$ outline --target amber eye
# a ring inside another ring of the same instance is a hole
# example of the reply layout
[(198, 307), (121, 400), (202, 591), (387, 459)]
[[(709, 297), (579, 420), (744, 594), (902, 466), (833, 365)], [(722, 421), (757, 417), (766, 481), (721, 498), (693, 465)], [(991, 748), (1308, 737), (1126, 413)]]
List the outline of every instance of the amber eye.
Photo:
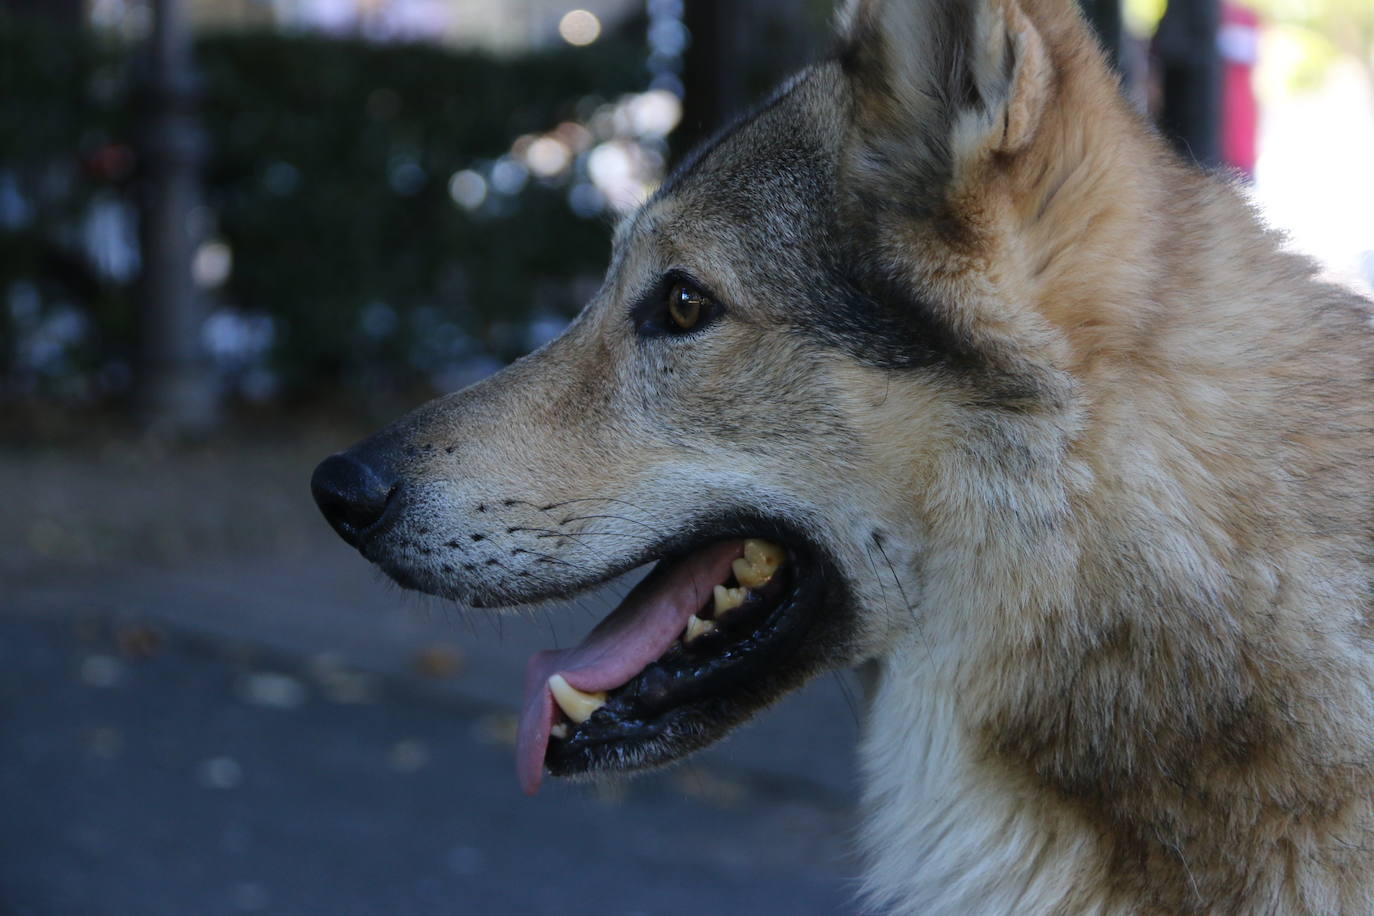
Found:
[(697, 326), (706, 310), (709, 300), (696, 289), (684, 283), (675, 283), (669, 293), (667, 303), (669, 316), (676, 327), (681, 330), (690, 330)]

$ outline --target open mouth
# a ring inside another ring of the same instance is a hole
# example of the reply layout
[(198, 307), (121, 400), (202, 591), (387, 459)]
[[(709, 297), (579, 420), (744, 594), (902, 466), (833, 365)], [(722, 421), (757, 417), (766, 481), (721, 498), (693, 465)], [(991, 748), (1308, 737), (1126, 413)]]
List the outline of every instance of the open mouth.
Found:
[(582, 643), (570, 649), (536, 653), (529, 661), (517, 738), (517, 772), (524, 792), (534, 794), (545, 770), (564, 776), (608, 770), (642, 769), (673, 760), (708, 743), (803, 679), (810, 668), (806, 649), (824, 596), (827, 565), (803, 545), (750, 538), (711, 541), (683, 554), (664, 559)]

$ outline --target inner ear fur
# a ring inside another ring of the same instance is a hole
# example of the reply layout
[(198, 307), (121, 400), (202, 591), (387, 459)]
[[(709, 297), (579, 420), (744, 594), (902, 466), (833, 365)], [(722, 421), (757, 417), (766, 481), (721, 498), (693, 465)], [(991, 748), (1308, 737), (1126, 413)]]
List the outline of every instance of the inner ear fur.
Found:
[(900, 178), (909, 190), (917, 180), (928, 190), (997, 155), (1013, 155), (1030, 144), (1053, 92), (1053, 69), (1043, 36), (1017, 0), (854, 0), (840, 13), (841, 63), (852, 84), (854, 104), (854, 139), (850, 164), (858, 172), (882, 171)]

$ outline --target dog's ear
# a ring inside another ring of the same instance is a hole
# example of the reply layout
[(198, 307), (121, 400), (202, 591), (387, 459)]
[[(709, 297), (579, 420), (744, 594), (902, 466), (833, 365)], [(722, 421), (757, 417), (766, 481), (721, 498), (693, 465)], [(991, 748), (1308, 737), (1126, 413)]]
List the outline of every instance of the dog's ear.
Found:
[(998, 154), (1014, 154), (1031, 142), (1053, 91), (1053, 70), (1044, 39), (1016, 0), (850, 0), (840, 13), (840, 61), (853, 89), (854, 120), (849, 167), (856, 172), (900, 176), (908, 189), (915, 178), (932, 191), (971, 166)]

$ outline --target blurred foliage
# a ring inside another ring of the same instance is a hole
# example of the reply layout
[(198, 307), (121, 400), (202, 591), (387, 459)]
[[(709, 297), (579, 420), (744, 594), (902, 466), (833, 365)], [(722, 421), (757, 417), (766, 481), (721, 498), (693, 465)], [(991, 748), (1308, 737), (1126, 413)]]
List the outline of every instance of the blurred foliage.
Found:
[(1374, 75), (1374, 3), (1369, 0), (1245, 0), (1265, 17), (1269, 23), (1303, 28), (1327, 42), (1340, 53), (1347, 54), (1359, 61), (1369, 74)]
[(85, 346), (63, 352), (51, 375), (58, 385), (78, 373), (93, 369), (99, 353), (127, 353), (132, 335), (128, 295), (86, 261), (81, 249), (81, 227), (92, 206), (115, 192), (112, 185), (83, 166), (91, 155), (128, 130), (128, 117), (125, 107), (129, 63), (121, 49), (83, 34), (21, 26), (0, 16), (0, 297), (0, 380), (23, 369), (20, 340), (50, 316), (80, 308), (81, 324), (92, 330), (83, 335)]
[(1122, 0), (1122, 8), (1123, 22), (1130, 33), (1138, 37), (1147, 39), (1154, 34), (1166, 8), (1167, 0)]
[[(1370, 82), (1374, 86), (1374, 0), (1236, 0), (1260, 13), (1265, 25), (1271, 27), (1285, 45), (1283, 62), (1285, 90), (1289, 92), (1314, 89), (1323, 82), (1330, 66), (1342, 56), (1347, 56), (1360, 64)], [(1135, 34), (1147, 37), (1153, 33), (1167, 5), (1167, 0), (1122, 0), (1125, 20)]]
[(1274, 26), (1285, 46), (1283, 51), (1286, 88), (1290, 91), (1302, 91), (1316, 88), (1323, 82), (1331, 65), (1344, 56), (1358, 63), (1370, 85), (1374, 88), (1374, 3), (1369, 0), (1244, 0), (1262, 15), (1268, 25)]
[[(266, 313), (273, 321), (272, 367), (287, 392), (348, 382), (369, 387), (409, 385), (470, 352), (510, 359), (528, 345), (520, 328), (533, 313), (572, 314), (603, 271), (609, 243), (606, 221), (579, 217), (568, 207), (566, 186), (535, 179), (471, 212), (455, 204), (447, 187), (454, 172), (504, 155), (519, 134), (548, 129), (606, 99), (643, 88), (643, 40), (610, 34), (588, 48), (561, 47), (514, 59), (417, 45), (380, 45), (302, 35), (236, 33), (203, 38), (196, 49), (210, 149), (205, 167), (205, 233), (228, 244), (233, 268), (214, 296), (247, 313)], [(81, 239), (99, 202), (128, 196), (136, 179), (136, 54), (90, 33), (49, 30), (0, 18), (0, 335), (0, 380), (20, 370), (20, 324), (41, 319), (26, 302), (78, 314), (85, 327), (65, 369), (98, 374), (101, 364), (127, 362), (132, 346), (132, 277), (84, 258)]]
[(1279, 24), (1269, 27), (1262, 65), (1256, 77), (1256, 85), (1262, 99), (1275, 99), (1320, 89), (1327, 78), (1331, 68), (1341, 58), (1341, 51), (1329, 37), (1304, 25)]

